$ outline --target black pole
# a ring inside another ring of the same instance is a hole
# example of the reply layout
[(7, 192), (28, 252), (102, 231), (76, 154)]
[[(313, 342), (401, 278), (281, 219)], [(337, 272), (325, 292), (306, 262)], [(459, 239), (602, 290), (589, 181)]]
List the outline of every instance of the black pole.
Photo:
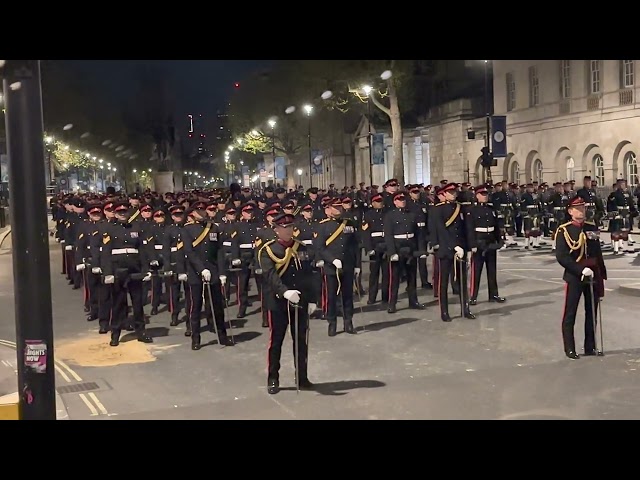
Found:
[(40, 60), (7, 60), (2, 74), (4, 78), (3, 87), (6, 105), (6, 125), (11, 191), (12, 244), (19, 399), (19, 415), (22, 420), (56, 420), (55, 379), (50, 266), (45, 181), (42, 165), (44, 160), (43, 119), (40, 67)]
[(373, 167), (372, 144), (371, 121), (371, 103), (370, 99), (367, 99), (368, 121), (367, 120), (368, 128), (368, 135), (369, 157), (369, 167), (370, 181), (370, 185), (373, 185), (373, 171), (372, 167)]
[(310, 188), (314, 187), (313, 186), (312, 176), (313, 174), (312, 169), (312, 165), (313, 161), (312, 159), (311, 140), (311, 125), (310, 114), (308, 114), (308, 140), (309, 162), (309, 174)]
[[(485, 102), (486, 122), (486, 127), (485, 146), (490, 148), (490, 137), (491, 133), (490, 122), (490, 117), (489, 92), (488, 69), (488, 60), (485, 60), (484, 78), (485, 82), (484, 89)], [(486, 170), (487, 176), (486, 181), (492, 181), (491, 171), (491, 167), (487, 165)]]

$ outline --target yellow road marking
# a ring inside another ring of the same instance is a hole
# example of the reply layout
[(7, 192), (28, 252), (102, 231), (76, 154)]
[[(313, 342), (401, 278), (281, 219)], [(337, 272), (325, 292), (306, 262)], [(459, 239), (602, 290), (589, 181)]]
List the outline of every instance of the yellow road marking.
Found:
[(109, 413), (108, 412), (104, 406), (98, 399), (95, 393), (91, 392), (87, 394), (94, 402), (102, 414), (106, 415)]
[(78, 395), (91, 412), (91, 416), (97, 416), (98, 414), (97, 410), (96, 409), (89, 401), (86, 396), (82, 393)]
[(66, 382), (71, 383), (71, 380), (63, 370), (57, 365), (55, 365), (55, 369)]

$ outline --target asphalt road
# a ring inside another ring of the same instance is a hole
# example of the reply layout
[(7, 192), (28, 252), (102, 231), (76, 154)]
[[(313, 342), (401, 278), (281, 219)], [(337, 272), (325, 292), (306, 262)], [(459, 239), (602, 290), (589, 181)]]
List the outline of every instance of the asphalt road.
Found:
[[(637, 321), (640, 298), (621, 294), (616, 290), (620, 284), (640, 282), (639, 259), (633, 255), (605, 256), (609, 273), (604, 309), (605, 358), (585, 357), (573, 362), (564, 356), (559, 328), (564, 299), (562, 271), (550, 252), (501, 251), (499, 261), (500, 294), (509, 299), (505, 304), (487, 304), (484, 281), (478, 305), (472, 308), (477, 320), (460, 319), (455, 297), (451, 302), (452, 323), (442, 323), (431, 291), (419, 290), (420, 300), (430, 305), (425, 311), (407, 310), (404, 294), (395, 315), (367, 306), (353, 318), (360, 334), (328, 337), (326, 321), (312, 320), (309, 376), (317, 386), (316, 391), (295, 393), (291, 339), (285, 341), (281, 374), (282, 392), (271, 397), (266, 391), (266, 348), (269, 330), (261, 328), (258, 313), (234, 322), (237, 345), (229, 348), (211, 344), (196, 352), (190, 351), (190, 339), (184, 336), (184, 325), (170, 327), (167, 312), (150, 318), (149, 331), (156, 341), (150, 346), (137, 342), (130, 334), (118, 348), (108, 347), (109, 335), (98, 335), (96, 322), (86, 322), (82, 309), (82, 290), (72, 291), (60, 274), (60, 247), (53, 243), (51, 255), (57, 386), (71, 419), (554, 419), (640, 419), (636, 398), (640, 398), (640, 326)], [(0, 340), (15, 341), (11, 254), (0, 250)], [(576, 329), (576, 344), (581, 346), (583, 326), (580, 322)], [(203, 342), (213, 341), (214, 333), (203, 333)]]

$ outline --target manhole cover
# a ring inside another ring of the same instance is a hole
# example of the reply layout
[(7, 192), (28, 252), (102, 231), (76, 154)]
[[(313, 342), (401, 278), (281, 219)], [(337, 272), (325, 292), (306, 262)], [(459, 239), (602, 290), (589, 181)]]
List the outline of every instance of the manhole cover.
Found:
[(62, 395), (63, 394), (83, 392), (97, 390), (101, 387), (97, 383), (93, 382), (86, 382), (84, 383), (75, 384), (71, 385), (67, 385), (57, 388), (58, 393)]

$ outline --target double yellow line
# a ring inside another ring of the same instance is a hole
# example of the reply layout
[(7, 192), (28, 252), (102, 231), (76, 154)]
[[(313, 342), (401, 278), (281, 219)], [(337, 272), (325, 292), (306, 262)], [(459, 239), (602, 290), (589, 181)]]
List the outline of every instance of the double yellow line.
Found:
[[(84, 392), (79, 394), (80, 398), (90, 411), (91, 416), (108, 415), (108, 411), (93, 392), (89, 392), (85, 396)], [(55, 368), (59, 375), (68, 383), (72, 383), (71, 377), (77, 382), (83, 382), (82, 378), (70, 367), (65, 362), (55, 359)], [(16, 343), (6, 340), (0, 339), (0, 345), (2, 345), (15, 349), (17, 348)]]

